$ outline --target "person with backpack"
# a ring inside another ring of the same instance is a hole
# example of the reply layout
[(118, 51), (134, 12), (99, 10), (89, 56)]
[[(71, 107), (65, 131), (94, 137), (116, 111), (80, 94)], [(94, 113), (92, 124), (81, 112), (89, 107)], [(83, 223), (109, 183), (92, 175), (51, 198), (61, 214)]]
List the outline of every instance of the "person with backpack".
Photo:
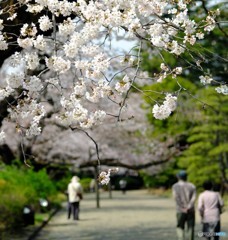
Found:
[(72, 212), (73, 214), (73, 219), (75, 220), (79, 220), (80, 200), (81, 201), (83, 197), (83, 190), (81, 185), (79, 181), (80, 180), (77, 176), (73, 176), (70, 183), (69, 182), (67, 191), (68, 195), (68, 219), (70, 219), (71, 215)]

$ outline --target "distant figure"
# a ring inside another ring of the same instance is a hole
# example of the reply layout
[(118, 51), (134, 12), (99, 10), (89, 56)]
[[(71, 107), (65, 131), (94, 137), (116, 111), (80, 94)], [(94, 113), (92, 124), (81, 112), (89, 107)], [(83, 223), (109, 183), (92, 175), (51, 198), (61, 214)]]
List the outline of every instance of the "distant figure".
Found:
[[(205, 181), (203, 185), (204, 191), (199, 195), (198, 202), (198, 209), (200, 213), (202, 220), (203, 227), (202, 232), (210, 233), (214, 234), (220, 232), (220, 215), (222, 211), (223, 203), (222, 199), (219, 193), (212, 190), (213, 185), (211, 181)], [(218, 240), (220, 236), (213, 236), (213, 240)], [(211, 239), (211, 237), (209, 237), (205, 236), (206, 239)]]
[(127, 182), (125, 179), (121, 179), (119, 182), (120, 188), (121, 189), (123, 194), (127, 193), (126, 192)]
[(92, 192), (90, 193), (95, 192), (95, 179), (91, 179), (90, 184), (90, 192)]
[[(191, 183), (187, 181), (187, 174), (186, 172), (182, 170), (177, 174), (178, 182), (174, 184), (172, 188), (173, 194), (176, 204), (177, 227), (178, 228), (176, 228), (178, 240), (194, 240), (194, 236), (195, 216), (195, 210), (194, 205), (196, 198), (196, 190), (195, 186)], [(185, 226), (187, 223), (187, 229), (185, 232)]]
[(68, 190), (67, 188), (68, 196), (68, 218), (69, 220), (71, 216), (71, 212), (73, 215), (73, 219), (75, 220), (79, 220), (79, 208), (80, 200), (82, 200), (83, 196), (83, 190), (81, 185), (79, 182), (80, 179), (76, 176), (74, 176), (71, 181), (68, 185)]

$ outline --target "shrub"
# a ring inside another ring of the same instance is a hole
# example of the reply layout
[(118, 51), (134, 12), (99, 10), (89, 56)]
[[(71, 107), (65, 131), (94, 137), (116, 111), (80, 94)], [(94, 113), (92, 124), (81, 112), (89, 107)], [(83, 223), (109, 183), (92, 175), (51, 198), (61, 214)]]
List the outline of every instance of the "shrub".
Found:
[[(5, 227), (10, 227), (19, 226), (24, 223), (23, 222), (22, 220), (23, 206), (27, 204), (29, 200), (26, 196), (28, 195), (27, 193), (27, 189), (26, 189), (22, 187), (17, 187), (13, 186), (10, 182), (5, 182), (5, 184), (0, 186), (1, 197), (0, 200), (0, 221), (2, 226)], [(3, 181), (2, 179), (1, 182)]]
[(56, 184), (57, 190), (58, 190), (64, 193), (67, 191), (67, 187), (70, 181), (71, 181), (72, 175), (69, 174), (69, 175), (63, 177), (56, 182)]
[(84, 178), (80, 180), (81, 185), (82, 185), (84, 193), (85, 192), (89, 192), (90, 190), (90, 183), (92, 179), (93, 178)]
[(29, 205), (34, 208), (38, 208), (39, 198), (47, 198), (52, 195), (56, 194), (56, 188), (54, 184), (50, 179), (45, 170), (43, 170), (36, 172), (30, 169), (19, 169), (14, 166), (3, 166), (0, 172), (0, 190), (1, 194), (0, 203), (0, 225), (4, 227), (9, 227), (20, 226), (23, 222), (23, 209), (25, 205)]
[(29, 185), (34, 189), (37, 195), (37, 197), (42, 198), (47, 198), (51, 195), (57, 194), (56, 193), (56, 188), (55, 184), (49, 177), (45, 169), (35, 172), (31, 170), (26, 171), (26, 180)]

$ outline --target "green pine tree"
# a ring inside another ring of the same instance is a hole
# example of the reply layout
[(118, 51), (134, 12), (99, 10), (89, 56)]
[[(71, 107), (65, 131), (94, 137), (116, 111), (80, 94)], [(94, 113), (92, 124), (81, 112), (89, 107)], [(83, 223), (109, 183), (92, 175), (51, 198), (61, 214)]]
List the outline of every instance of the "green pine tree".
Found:
[[(227, 157), (228, 145), (228, 131), (227, 115), (228, 107), (227, 103), (228, 99), (227, 95), (218, 94), (214, 89), (216, 85), (227, 84), (227, 47), (227, 25), (225, 21), (227, 14), (227, 8), (225, 3), (206, 1), (195, 1), (196, 5), (192, 9), (191, 14), (199, 20), (204, 18), (210, 6), (210, 10), (220, 9), (221, 13), (217, 20), (219, 22), (214, 31), (207, 35), (205, 39), (201, 40), (201, 45), (189, 46), (192, 54), (191, 57), (183, 55), (176, 57), (171, 55), (167, 52), (152, 48), (149, 46), (145, 47), (143, 54), (142, 65), (143, 69), (148, 72), (150, 77), (156, 77), (156, 73), (161, 71), (160, 64), (164, 62), (167, 65), (172, 69), (176, 66), (183, 66), (183, 71), (182, 78), (178, 77), (176, 80), (169, 77), (161, 83), (154, 82), (149, 86), (143, 87), (145, 103), (144, 107), (148, 109), (148, 119), (151, 124), (151, 130), (150, 134), (152, 138), (157, 138), (161, 141), (165, 141), (170, 138), (174, 139), (176, 147), (183, 153), (176, 158), (178, 168), (184, 168), (188, 171), (190, 180), (198, 186), (201, 186), (204, 180), (210, 179), (218, 183), (228, 184), (228, 161)], [(154, 119), (151, 110), (156, 101), (159, 103), (163, 101), (165, 94), (171, 92), (178, 96), (178, 107), (169, 118), (161, 121)], [(213, 82), (214, 87), (210, 87), (202, 86), (199, 79), (199, 75), (211, 75), (216, 82)], [(194, 67), (195, 61), (200, 61), (206, 59), (205, 63), (201, 62), (201, 66), (206, 67), (206, 72), (202, 72), (197, 66)], [(191, 65), (193, 70), (189, 71), (187, 65)], [(174, 174), (177, 169), (173, 169)]]
[(189, 145), (188, 149), (184, 151), (178, 162), (180, 167), (188, 169), (189, 179), (199, 186), (206, 180), (210, 179), (215, 182), (224, 184), (228, 182), (228, 136), (228, 96), (217, 94), (212, 87), (208, 87), (197, 92), (197, 97), (201, 101), (196, 103), (195, 113), (199, 116), (191, 130), (187, 139)]

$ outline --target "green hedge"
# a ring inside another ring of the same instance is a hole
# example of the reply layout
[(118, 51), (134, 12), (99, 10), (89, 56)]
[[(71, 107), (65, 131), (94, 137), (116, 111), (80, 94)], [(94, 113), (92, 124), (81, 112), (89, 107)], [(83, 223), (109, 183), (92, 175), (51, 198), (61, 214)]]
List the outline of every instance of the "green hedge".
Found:
[(84, 193), (85, 192), (89, 192), (90, 190), (90, 184), (92, 180), (92, 178), (82, 178), (80, 181), (81, 185), (82, 185)]
[(26, 205), (31, 205), (35, 210), (39, 206), (38, 202), (39, 198), (48, 198), (57, 193), (55, 185), (53, 181), (51, 181), (48, 175), (45, 170), (43, 170), (36, 172), (30, 169), (19, 169), (14, 166), (1, 166), (0, 175), (0, 191), (1, 195), (0, 200), (0, 228), (9, 227), (19, 226), (23, 224), (23, 207)]

